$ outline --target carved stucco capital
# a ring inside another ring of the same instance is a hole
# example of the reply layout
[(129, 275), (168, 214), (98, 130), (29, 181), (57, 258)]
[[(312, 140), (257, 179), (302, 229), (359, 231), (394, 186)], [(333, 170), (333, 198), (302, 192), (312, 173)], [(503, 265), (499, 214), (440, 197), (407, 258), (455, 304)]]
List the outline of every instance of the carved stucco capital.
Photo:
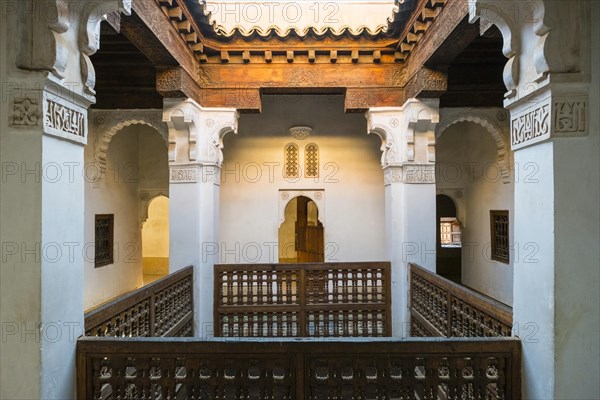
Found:
[[(439, 120), (439, 101), (435, 99), (410, 99), (401, 107), (372, 108), (366, 113), (368, 132), (377, 134), (382, 139), (382, 167), (407, 163), (435, 163), (435, 127)], [(418, 135), (424, 136), (424, 140), (416, 141)]]
[(519, 54), (521, 45), (520, 36), (520, 21), (527, 12), (528, 5), (519, 0), (469, 0), (469, 22), (473, 23), (480, 19), (486, 23), (481, 26), (492, 24), (499, 29), (504, 39), (503, 52), (504, 56), (508, 58), (508, 61), (504, 68), (503, 77), (505, 85), (508, 91), (505, 96), (507, 99), (514, 98), (517, 94), (517, 88), (519, 84), (520, 62)]
[[(469, 16), (471, 24), (480, 19), (483, 32), (492, 24), (498, 27), (504, 39), (503, 53), (508, 59), (503, 75), (504, 81), (508, 91), (505, 96), (505, 106), (510, 107), (513, 103), (522, 101), (533, 93), (544, 90), (545, 86), (553, 82), (561, 81), (578, 82), (589, 81), (590, 65), (589, 55), (591, 46), (590, 31), (591, 22), (590, 13), (590, 2), (577, 0), (569, 1), (541, 0), (524, 1), (516, 0), (469, 0)], [(531, 44), (525, 47), (524, 43)]]
[[(131, 11), (131, 0), (85, 0), (76, 2), (64, 0), (37, 0), (16, 2), (19, 12), (23, 17), (23, 23), (19, 24), (20, 45), (16, 63), (18, 68), (35, 71), (46, 71), (50, 73), (51, 79), (58, 83), (68, 79), (66, 86), (93, 101), (95, 78), (95, 72), (89, 57), (98, 50), (100, 38), (100, 24), (106, 17), (108, 13), (118, 11), (130, 15)], [(83, 87), (79, 90), (74, 90), (73, 79), (77, 70), (81, 76)], [(79, 69), (71, 67), (71, 60), (79, 58), (80, 63)], [(73, 27), (80, 27), (76, 35), (68, 34)], [(73, 43), (75, 37), (78, 43)]]
[(167, 123), (169, 130), (169, 162), (176, 163), (197, 162), (206, 165), (215, 165), (220, 167), (223, 161), (223, 140), (226, 134), (232, 132), (237, 134), (239, 114), (235, 108), (204, 108), (191, 99), (165, 99), (163, 115), (163, 121)]
[(45, 18), (40, 18), (39, 14), (27, 9), (32, 6), (31, 2), (25, 1), (16, 2), (19, 12), (23, 17), (23, 23), (19, 24), (21, 41), (21, 46), (17, 58), (17, 67), (28, 70), (47, 71), (53, 74), (58, 79), (65, 78), (69, 58), (68, 49), (68, 40), (65, 34), (71, 27), (71, 21), (69, 15), (69, 5), (67, 1), (61, 0), (37, 0), (35, 6), (42, 10)]

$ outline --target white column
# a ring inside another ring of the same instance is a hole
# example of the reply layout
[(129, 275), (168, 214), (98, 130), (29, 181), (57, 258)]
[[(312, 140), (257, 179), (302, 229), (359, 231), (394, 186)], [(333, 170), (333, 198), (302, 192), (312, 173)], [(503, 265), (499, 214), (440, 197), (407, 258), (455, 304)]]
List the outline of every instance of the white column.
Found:
[[(590, 356), (598, 353), (598, 244), (599, 153), (598, 138), (598, 119), (589, 112), (591, 103), (586, 96), (573, 95), (574, 92), (585, 93), (584, 86), (569, 84), (566, 92), (559, 86), (542, 90), (528, 101), (511, 105), (512, 129), (512, 143), (515, 150), (515, 164), (521, 176), (515, 183), (515, 248), (519, 249), (514, 266), (514, 332), (522, 339), (524, 355), (524, 391), (536, 398), (590, 398), (594, 380), (587, 372), (598, 367), (597, 357)], [(577, 137), (590, 133), (590, 116), (597, 130), (588, 138)], [(587, 375), (580, 385), (573, 383)], [(579, 365), (576, 372), (573, 365)]]
[(386, 241), (387, 256), (392, 265), (392, 334), (396, 337), (405, 337), (409, 335), (408, 285), (408, 263), (414, 263), (435, 272), (436, 250), (436, 235), (435, 217), (436, 213), (435, 164), (435, 127), (439, 120), (439, 112), (438, 101), (433, 99), (420, 100), (410, 99), (403, 107), (393, 108), (371, 108), (367, 114), (369, 133), (378, 134), (382, 140), (382, 167), (384, 171), (385, 199)]
[(222, 141), (225, 134), (237, 131), (238, 112), (234, 109), (214, 108), (204, 108), (192, 100), (172, 99), (165, 99), (164, 114), (163, 119), (169, 127), (170, 199), (170, 273), (189, 265), (194, 265), (194, 290), (195, 328), (196, 336), (205, 338), (213, 336), (213, 303), (214, 265), (218, 262), (220, 246), (218, 242), (220, 171), (223, 158), (222, 153)]
[(83, 332), (83, 300), (84, 254), (88, 254), (84, 241), (84, 146), (87, 142), (88, 128), (87, 108), (95, 100), (93, 96), (94, 72), (88, 57), (97, 50), (101, 15), (117, 10), (129, 12), (130, 4), (122, 1), (112, 0), (79, 3), (48, 0), (16, 2), (3, 10), (3, 20), (0, 26), (0, 67), (3, 97), (0, 103), (0, 251), (0, 397), (9, 399), (66, 399), (75, 397), (76, 373), (76, 340)]
[[(471, 0), (470, 15), (472, 21), (481, 18), (483, 27), (495, 24), (503, 34), (505, 55), (509, 58), (504, 71), (504, 78), (508, 91), (505, 96), (505, 106), (511, 112), (511, 144), (515, 154), (514, 246), (517, 251), (514, 263), (514, 295), (513, 308), (514, 332), (522, 341), (523, 358), (522, 398), (540, 399), (561, 398), (596, 399), (600, 390), (597, 374), (600, 351), (599, 312), (599, 209), (598, 205), (600, 172), (599, 155), (600, 60), (596, 49), (600, 46), (599, 29), (595, 23), (600, 17), (600, 3), (593, 1), (579, 1), (537, 0), (530, 4), (516, 0)], [(519, 18), (527, 12), (531, 13), (532, 19)]]

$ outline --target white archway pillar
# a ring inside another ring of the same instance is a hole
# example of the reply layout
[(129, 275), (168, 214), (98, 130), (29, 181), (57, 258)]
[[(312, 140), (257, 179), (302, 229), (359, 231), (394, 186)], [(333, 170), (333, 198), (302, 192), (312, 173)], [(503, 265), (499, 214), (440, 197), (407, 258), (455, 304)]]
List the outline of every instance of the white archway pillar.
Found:
[(437, 99), (409, 99), (403, 107), (385, 108), (372, 108), (367, 113), (368, 131), (379, 135), (382, 140), (382, 166), (384, 173), (385, 194), (386, 248), (387, 256), (392, 265), (392, 333), (394, 337), (407, 337), (409, 333), (408, 286), (408, 263), (415, 263), (435, 272), (436, 252), (436, 228), (435, 224), (436, 206), (435, 169), (435, 128), (439, 120), (439, 103)]
[[(68, 399), (76, 397), (76, 340), (84, 331), (83, 285), (84, 281), (84, 256), (93, 256), (93, 244), (84, 243), (84, 147), (88, 139), (88, 108), (94, 101), (94, 72), (89, 58), (98, 48), (100, 23), (109, 11), (130, 12), (131, 2), (122, 0), (70, 2), (55, 0), (15, 2), (7, 11), (0, 27), (0, 46), (2, 50), (0, 78), (5, 84), (3, 100), (0, 105), (0, 162), (2, 173), (0, 181), (0, 239), (2, 256), (0, 262), (0, 315), (1, 319), (0, 364), (0, 397), (14, 399)], [(50, 18), (42, 17), (32, 9), (41, 11)]]
[(219, 246), (218, 241), (219, 221), (220, 172), (223, 159), (222, 152), (222, 140), (225, 134), (232, 132), (237, 133), (238, 114), (235, 109), (215, 108), (203, 108), (191, 99), (165, 99), (163, 119), (169, 127), (169, 154), (170, 176), (169, 193), (170, 197), (169, 210), (170, 249), (169, 264), (170, 273), (189, 265), (194, 265), (194, 299), (196, 336), (204, 338), (213, 336), (213, 299), (214, 265), (219, 258)]
[(537, 0), (530, 2), (511, 0), (471, 0), (470, 20), (482, 19), (482, 26), (496, 24), (504, 37), (504, 53), (509, 59), (505, 69), (505, 82), (508, 90), (504, 105), (511, 113), (511, 143), (515, 159), (514, 235), (513, 242), (515, 249), (513, 318), (515, 335), (520, 337), (522, 345), (522, 397), (530, 399), (568, 398), (596, 399), (600, 390), (597, 374), (600, 354), (599, 317), (598, 310), (600, 273), (598, 267), (599, 210), (598, 205), (600, 172), (599, 159), (600, 106), (599, 69), (600, 60), (597, 52), (591, 50), (600, 47), (600, 31), (594, 22), (600, 18), (600, 3), (592, 1)]

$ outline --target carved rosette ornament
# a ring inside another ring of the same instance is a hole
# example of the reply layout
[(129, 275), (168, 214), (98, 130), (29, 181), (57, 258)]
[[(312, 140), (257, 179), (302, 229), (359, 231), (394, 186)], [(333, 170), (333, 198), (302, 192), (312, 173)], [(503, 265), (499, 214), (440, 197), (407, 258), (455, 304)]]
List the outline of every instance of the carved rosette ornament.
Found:
[(42, 113), (39, 101), (34, 95), (30, 97), (26, 97), (19, 99), (15, 99), (13, 103), (13, 116), (11, 126), (34, 126), (38, 125), (41, 118)]
[(297, 126), (295, 127), (291, 127), (289, 130), (290, 134), (296, 139), (299, 140), (303, 140), (310, 136), (312, 133), (312, 128), (307, 126)]

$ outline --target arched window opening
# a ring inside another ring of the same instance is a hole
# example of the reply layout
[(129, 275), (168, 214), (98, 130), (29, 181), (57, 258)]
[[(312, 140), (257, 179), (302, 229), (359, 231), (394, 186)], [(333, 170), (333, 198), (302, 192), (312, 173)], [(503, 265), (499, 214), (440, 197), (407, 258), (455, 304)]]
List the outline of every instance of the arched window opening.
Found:
[(285, 146), (284, 153), (284, 178), (300, 178), (299, 155), (299, 149), (297, 145), (293, 143), (290, 143)]
[(305, 178), (319, 178), (319, 148), (315, 143), (311, 143), (305, 146)]

